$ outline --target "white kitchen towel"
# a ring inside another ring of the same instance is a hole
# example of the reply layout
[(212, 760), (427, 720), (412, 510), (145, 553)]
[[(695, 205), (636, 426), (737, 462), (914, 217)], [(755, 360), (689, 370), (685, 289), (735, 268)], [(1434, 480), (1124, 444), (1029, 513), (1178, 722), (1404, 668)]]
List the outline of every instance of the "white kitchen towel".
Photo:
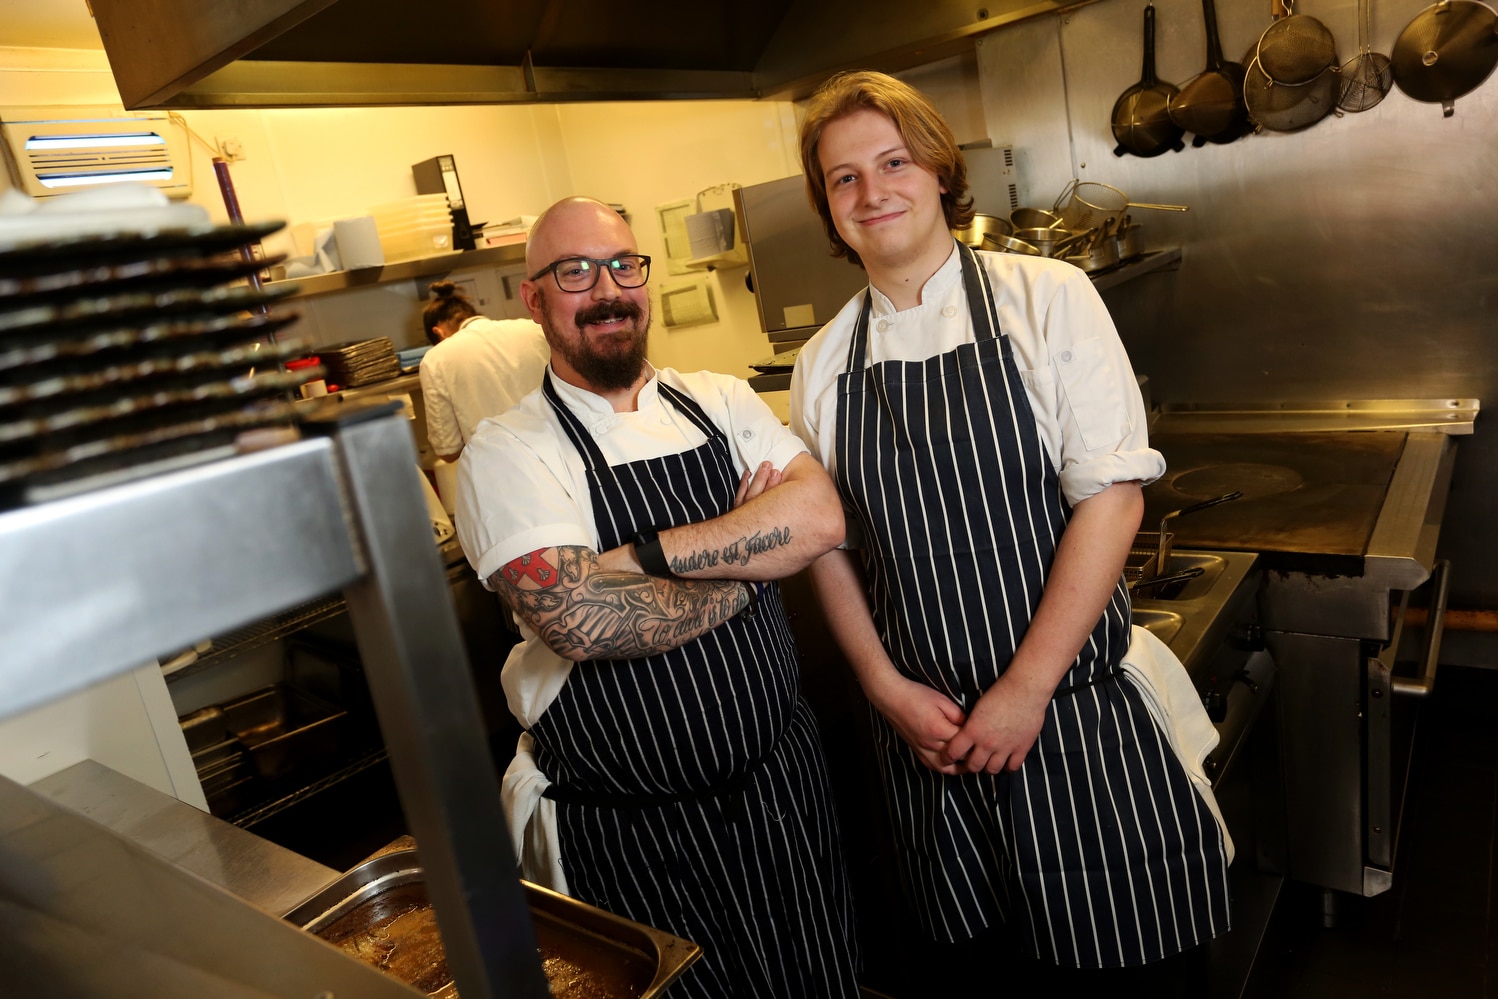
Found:
[(1149, 630), (1135, 625), (1132, 630), (1130, 647), (1120, 665), (1124, 673), (1141, 692), (1153, 719), (1171, 745), (1197, 792), (1211, 812), (1222, 834), (1229, 865), (1235, 856), (1234, 846), (1204, 768), (1204, 760), (1219, 741), (1219, 736), (1186, 669), (1174, 653)]
[(533, 754), (534, 742), (528, 732), (519, 737), (515, 756), (507, 768), (502, 781), (502, 805), (506, 813), (511, 839), (519, 859), (522, 878), (564, 894), (568, 893), (567, 883), (561, 865), (555, 802), (542, 795), (551, 782), (538, 768)]

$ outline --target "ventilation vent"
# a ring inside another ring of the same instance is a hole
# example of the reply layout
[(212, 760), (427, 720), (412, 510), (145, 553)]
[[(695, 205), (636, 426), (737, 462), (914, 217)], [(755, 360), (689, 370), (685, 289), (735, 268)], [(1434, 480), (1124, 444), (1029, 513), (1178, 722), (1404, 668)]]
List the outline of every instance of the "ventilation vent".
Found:
[(46, 197), (100, 184), (131, 181), (156, 186), (174, 198), (187, 198), (193, 193), (186, 127), (165, 113), (128, 114), (110, 109), (66, 107), (0, 109), (0, 131), (13, 184), (33, 197)]

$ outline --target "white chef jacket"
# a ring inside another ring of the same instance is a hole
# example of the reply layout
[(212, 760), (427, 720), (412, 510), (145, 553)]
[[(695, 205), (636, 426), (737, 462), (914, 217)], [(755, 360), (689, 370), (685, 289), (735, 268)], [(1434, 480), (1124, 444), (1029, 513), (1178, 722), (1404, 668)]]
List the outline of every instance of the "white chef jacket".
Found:
[[(1016, 254), (977, 252), (978, 262), (988, 271), (1001, 330), (1009, 338), (1040, 436), (1059, 474), (1063, 494), (1072, 506), (1119, 481), (1152, 482), (1165, 472), (1164, 456), (1148, 446), (1147, 417), (1135, 375), (1106, 307), (1083, 271), (1063, 261)], [(963, 283), (956, 241), (951, 256), (923, 286), (920, 305), (898, 312), (884, 294), (872, 287), (867, 364), (890, 360), (924, 360), (973, 341), (974, 333)], [(860, 292), (799, 351), (790, 389), (791, 426), (825, 467), (835, 475), (836, 453), (837, 377), (846, 370), (849, 342), (865, 296)]]
[[(594, 519), (583, 459), (567, 437), (553, 409), (538, 388), (507, 414), (483, 422), (458, 461), (457, 533), (468, 560), (484, 584), (496, 570), (521, 555), (551, 546), (580, 545), (596, 550), (600, 542)], [(767, 460), (780, 470), (806, 449), (742, 379), (706, 371), (684, 374), (668, 368), (658, 369), (640, 392), (637, 411), (617, 414), (607, 400), (551, 376), (558, 395), (588, 429), (610, 465), (674, 454), (699, 446), (706, 439), (700, 430), (659, 397), (660, 380), (692, 397), (727, 438), (739, 473)], [(501, 676), (511, 712), (528, 728), (537, 721), (559, 691), (574, 663), (558, 656), (522, 622), (516, 622), (523, 639), (511, 652)]]
[(504, 412), (540, 384), (541, 376), (549, 359), (549, 349), (540, 326), (531, 320), (493, 320), (476, 315), (464, 321), (456, 332), (428, 350), (421, 360), (419, 371), (429, 443), (439, 455), (457, 453), (471, 438), (478, 424), (485, 418)]

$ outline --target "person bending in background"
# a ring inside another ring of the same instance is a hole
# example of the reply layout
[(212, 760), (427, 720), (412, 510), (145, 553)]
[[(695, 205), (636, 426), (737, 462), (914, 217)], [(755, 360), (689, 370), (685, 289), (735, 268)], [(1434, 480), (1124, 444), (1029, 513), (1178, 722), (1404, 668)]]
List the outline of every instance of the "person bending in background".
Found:
[(799, 685), (797, 652), (775, 580), (796, 572), (843, 539), (843, 521), (836, 491), (826, 473), (742, 379), (655, 368), (646, 359), (649, 263), (620, 214), (592, 199), (572, 198), (548, 208), (531, 229), (522, 295), (552, 348), (542, 386), (509, 412), (482, 425), (459, 459), (457, 507), (460, 543), (477, 573), (514, 615), (523, 637), (504, 664), (502, 679), (511, 710), (526, 730), (504, 780), (506, 809), (524, 877), (704, 946), (705, 954), (672, 988), (672, 994), (703, 999), (855, 998), (853, 913), (820, 737)]
[(423, 309), (423, 325), (432, 347), (422, 358), (419, 369), (429, 443), (438, 456), (449, 462), (455, 461), (482, 419), (503, 413), (539, 384), (550, 354), (541, 328), (531, 320), (491, 320), (479, 314), (471, 302), (451, 282), (443, 281), (429, 285), (433, 297)]
[(937, 946), (930, 995), (995, 996), (1033, 985), (1042, 995), (1181, 994), (1205, 987), (1205, 942), (1228, 929), (1228, 840), (1207, 791), (1199, 791), (1149, 712), (1145, 686), (1122, 674), (1120, 665), (1162, 654), (1185, 676), (1168, 651), (1131, 625), (1130, 597), (1121, 571), (1143, 511), (1141, 484), (1164, 473), (1163, 457), (1148, 447), (1145, 410), (1130, 365), (1105, 307), (1084, 272), (1060, 260), (972, 251), (951, 236), (973, 218), (964, 162), (949, 128), (923, 94), (882, 73), (835, 76), (811, 98), (800, 134), (807, 189), (836, 254), (866, 268), (870, 284), (800, 350), (791, 385), (791, 425), (832, 473), (847, 511), (849, 543), (814, 562), (810, 574), (831, 628), (869, 700), (895, 840), (917, 919)]

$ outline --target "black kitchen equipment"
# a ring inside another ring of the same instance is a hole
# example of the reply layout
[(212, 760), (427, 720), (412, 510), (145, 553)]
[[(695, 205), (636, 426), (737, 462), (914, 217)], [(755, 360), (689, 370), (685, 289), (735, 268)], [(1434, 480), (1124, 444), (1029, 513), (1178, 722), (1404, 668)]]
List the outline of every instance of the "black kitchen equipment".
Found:
[(274, 225), (199, 226), (177, 229), (36, 233), (0, 242), (0, 507), (40, 502), (104, 484), (234, 453), (235, 441), (250, 431), (289, 432), (294, 412), (287, 394), (316, 373), (282, 371), (280, 364), (303, 349), (294, 339), (276, 341), (269, 335), (297, 317), (266, 315), (265, 304), (285, 296), (290, 289), (234, 285), (277, 258), (247, 262), (226, 254), (238, 245), (282, 228)]
[(1316, 18), (1291, 12), (1284, 17), (1278, 16), (1279, 0), (1275, 0), (1276, 19), (1262, 34), (1256, 48), (1256, 56), (1264, 73), (1277, 84), (1302, 85), (1310, 82), (1326, 69), (1338, 63), (1335, 41), (1330, 31)]
[(1338, 104), (1340, 110), (1355, 113), (1365, 111), (1380, 103), (1392, 85), (1391, 61), (1387, 55), (1371, 51), (1369, 41), (1371, 34), (1370, 0), (1359, 0), (1359, 53), (1342, 65), (1341, 72), (1341, 93)]
[(471, 222), (456, 169), (454, 157), (450, 154), (444, 154), (412, 165), (413, 177), (418, 194), (446, 194), (452, 218), (453, 250), (471, 250), (477, 247), (476, 234), (486, 224), (482, 222), (475, 223)]
[(1391, 58), (1392, 79), (1406, 95), (1418, 101), (1442, 104), (1444, 118), (1454, 114), (1454, 101), (1479, 86), (1498, 64), (1498, 15), (1488, 6), (1475, 0), (1441, 0), (1422, 11), (1404, 29), (1396, 41)]
[(1247, 67), (1244, 84), (1245, 103), (1254, 122), (1264, 129), (1281, 132), (1300, 131), (1317, 123), (1337, 111), (1343, 87), (1339, 70), (1335, 65), (1324, 68), (1319, 74), (1304, 84), (1292, 85), (1278, 83), (1269, 77), (1256, 57)]
[(1168, 111), (1171, 121), (1184, 130), (1194, 134), (1193, 147), (1200, 147), (1209, 142), (1224, 144), (1234, 141), (1254, 130), (1243, 100), (1243, 81), (1245, 70), (1242, 64), (1223, 60), (1213, 0), (1203, 0), (1203, 12), (1206, 31), (1207, 64), (1205, 69), (1182, 86), (1179, 93), (1169, 102)]
[(1144, 11), (1142, 76), (1140, 82), (1127, 89), (1115, 102), (1111, 115), (1111, 128), (1118, 145), (1114, 150), (1116, 157), (1128, 154), (1150, 159), (1167, 151), (1179, 151), (1185, 147), (1182, 141), (1183, 130), (1170, 119), (1168, 111), (1169, 102), (1180, 92), (1175, 86), (1158, 80), (1155, 69), (1154, 41), (1155, 37), (1155, 9), (1151, 2)]

